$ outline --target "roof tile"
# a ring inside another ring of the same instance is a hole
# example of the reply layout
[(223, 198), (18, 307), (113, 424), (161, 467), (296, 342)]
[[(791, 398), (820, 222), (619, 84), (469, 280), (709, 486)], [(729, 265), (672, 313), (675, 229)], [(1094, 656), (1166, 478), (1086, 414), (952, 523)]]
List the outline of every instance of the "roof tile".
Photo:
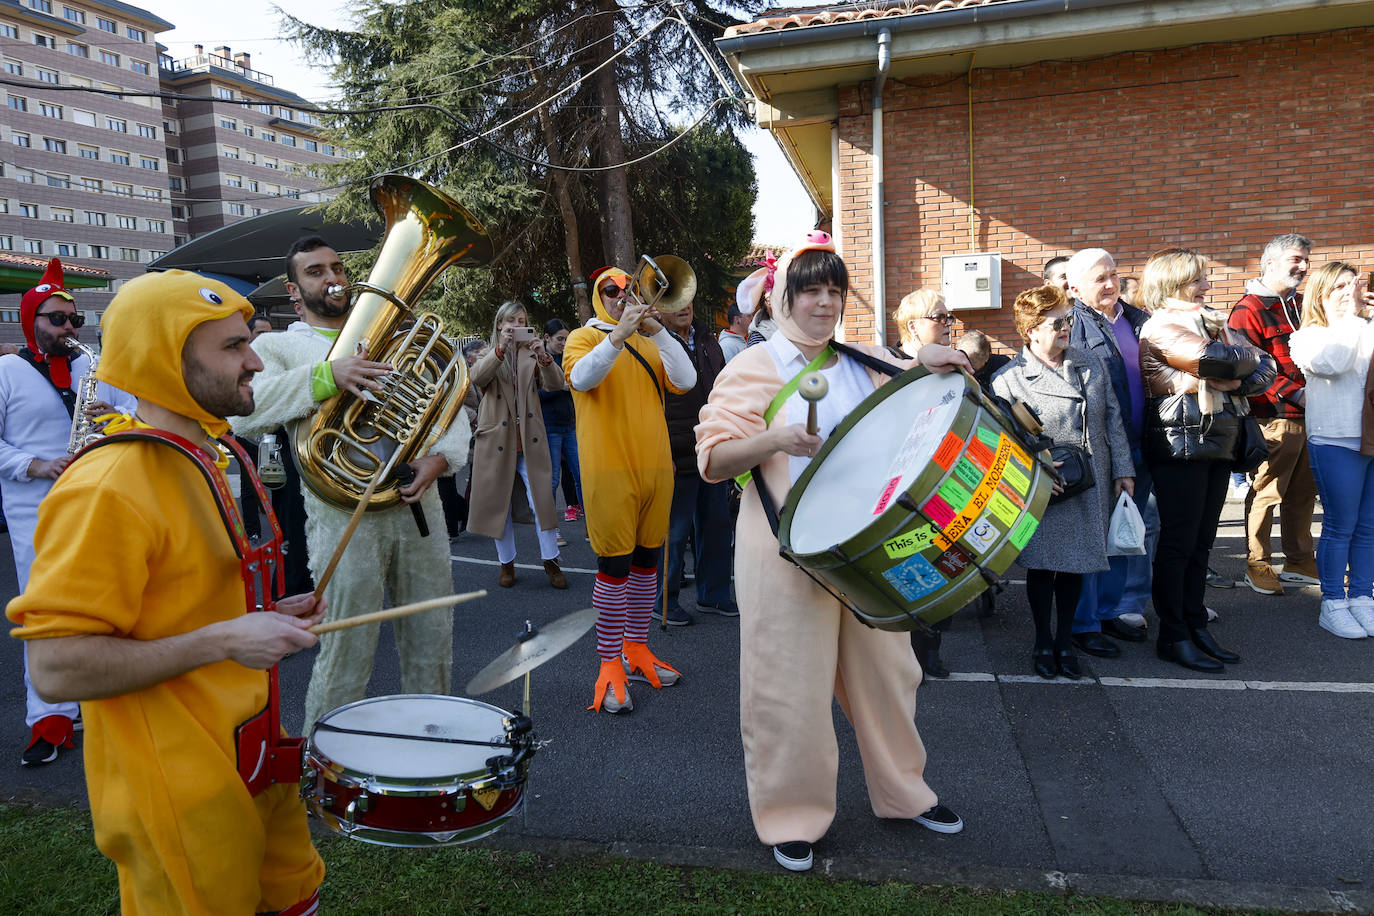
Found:
[(1022, 0), (938, 0), (934, 2), (911, 2), (907, 0), (897, 0), (897, 2), (876, 2), (865, 4), (846, 3), (827, 8), (800, 10), (793, 8), (781, 8), (774, 11), (775, 15), (751, 22), (733, 26), (726, 30), (726, 38), (782, 30), (937, 12), (967, 7), (1019, 2)]

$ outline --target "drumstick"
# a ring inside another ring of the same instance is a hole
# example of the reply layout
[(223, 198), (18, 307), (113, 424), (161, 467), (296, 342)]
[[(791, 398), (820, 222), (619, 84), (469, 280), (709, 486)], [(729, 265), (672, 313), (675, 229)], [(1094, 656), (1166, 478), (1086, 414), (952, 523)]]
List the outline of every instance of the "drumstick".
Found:
[(318, 635), (413, 614), (443, 606), (464, 603), (487, 595), (486, 589), (472, 592), (449, 595), (348, 618), (318, 624), (308, 628), (309, 632)]
[(811, 371), (802, 376), (798, 383), (798, 390), (801, 395), (808, 403), (808, 416), (806, 428), (809, 435), (816, 435), (818, 430), (817, 407), (817, 402), (828, 394), (828, 381), (820, 371)]

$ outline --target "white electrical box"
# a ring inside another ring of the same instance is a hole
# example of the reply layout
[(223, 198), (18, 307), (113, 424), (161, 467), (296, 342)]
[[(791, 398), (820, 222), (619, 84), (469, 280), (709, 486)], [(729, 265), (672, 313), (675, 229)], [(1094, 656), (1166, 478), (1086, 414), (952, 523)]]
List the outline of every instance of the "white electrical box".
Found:
[(942, 256), (941, 290), (948, 308), (952, 310), (995, 309), (1001, 307), (1001, 258), (999, 252)]

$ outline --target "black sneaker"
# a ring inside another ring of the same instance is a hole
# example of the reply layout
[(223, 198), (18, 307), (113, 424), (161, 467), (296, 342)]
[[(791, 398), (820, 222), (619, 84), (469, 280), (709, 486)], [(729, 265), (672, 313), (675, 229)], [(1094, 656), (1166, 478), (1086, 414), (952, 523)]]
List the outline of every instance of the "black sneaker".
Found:
[(698, 608), (702, 613), (712, 614), (727, 617), (739, 617), (739, 610), (737, 604), (733, 599), (727, 598), (717, 604), (704, 603), (699, 601), (697, 602)]
[(799, 872), (811, 870), (813, 864), (813, 860), (811, 844), (799, 841), (777, 844), (773, 848), (774, 858), (781, 866), (790, 871)]
[(1236, 584), (1234, 580), (1218, 573), (1210, 567), (1208, 567), (1206, 577), (1206, 584), (1211, 587), (1225, 589), (1234, 588)]
[(954, 812), (942, 804), (937, 804), (922, 814), (914, 818), (915, 822), (935, 832), (946, 834), (955, 834), (962, 831), (964, 825), (962, 819)]
[(46, 764), (55, 761), (58, 755), (58, 747), (44, 739), (36, 736), (34, 740), (23, 753), (21, 759), (21, 766), (33, 766)]
[(694, 623), (694, 618), (691, 613), (682, 608), (680, 604), (670, 602), (667, 615), (667, 622), (669, 626), (688, 626)]

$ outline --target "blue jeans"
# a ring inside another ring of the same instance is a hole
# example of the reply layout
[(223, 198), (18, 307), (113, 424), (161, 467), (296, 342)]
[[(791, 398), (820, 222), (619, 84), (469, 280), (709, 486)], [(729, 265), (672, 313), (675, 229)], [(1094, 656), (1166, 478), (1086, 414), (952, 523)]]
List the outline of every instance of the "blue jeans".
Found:
[(1370, 596), (1374, 581), (1374, 459), (1355, 450), (1335, 445), (1320, 445), (1309, 443), (1310, 463), (1322, 502), (1323, 518), (1316, 559), (1323, 599), (1338, 600), (1347, 598), (1346, 581), (1348, 572), (1349, 597)]
[(1152, 477), (1139, 449), (1132, 449), (1136, 470), (1133, 499), (1146, 524), (1146, 555), (1109, 556), (1109, 570), (1085, 574), (1073, 625), (1073, 633), (1100, 632), (1101, 622), (1128, 613), (1144, 614), (1151, 597), (1152, 585), (1152, 564), (1159, 533), (1159, 516), (1152, 485)]
[(694, 546), (696, 597), (698, 603), (720, 605), (730, 599), (730, 577), (732, 554), (728, 482), (709, 484), (694, 473), (675, 475), (668, 536), (667, 590), (670, 600), (676, 600), (683, 571), (686, 538), (691, 534)]
[(575, 429), (569, 427), (547, 426), (546, 437), (550, 448), (552, 467), (552, 489), (556, 502), (563, 460), (566, 460), (573, 472), (579, 504), (581, 503), (580, 469)]

